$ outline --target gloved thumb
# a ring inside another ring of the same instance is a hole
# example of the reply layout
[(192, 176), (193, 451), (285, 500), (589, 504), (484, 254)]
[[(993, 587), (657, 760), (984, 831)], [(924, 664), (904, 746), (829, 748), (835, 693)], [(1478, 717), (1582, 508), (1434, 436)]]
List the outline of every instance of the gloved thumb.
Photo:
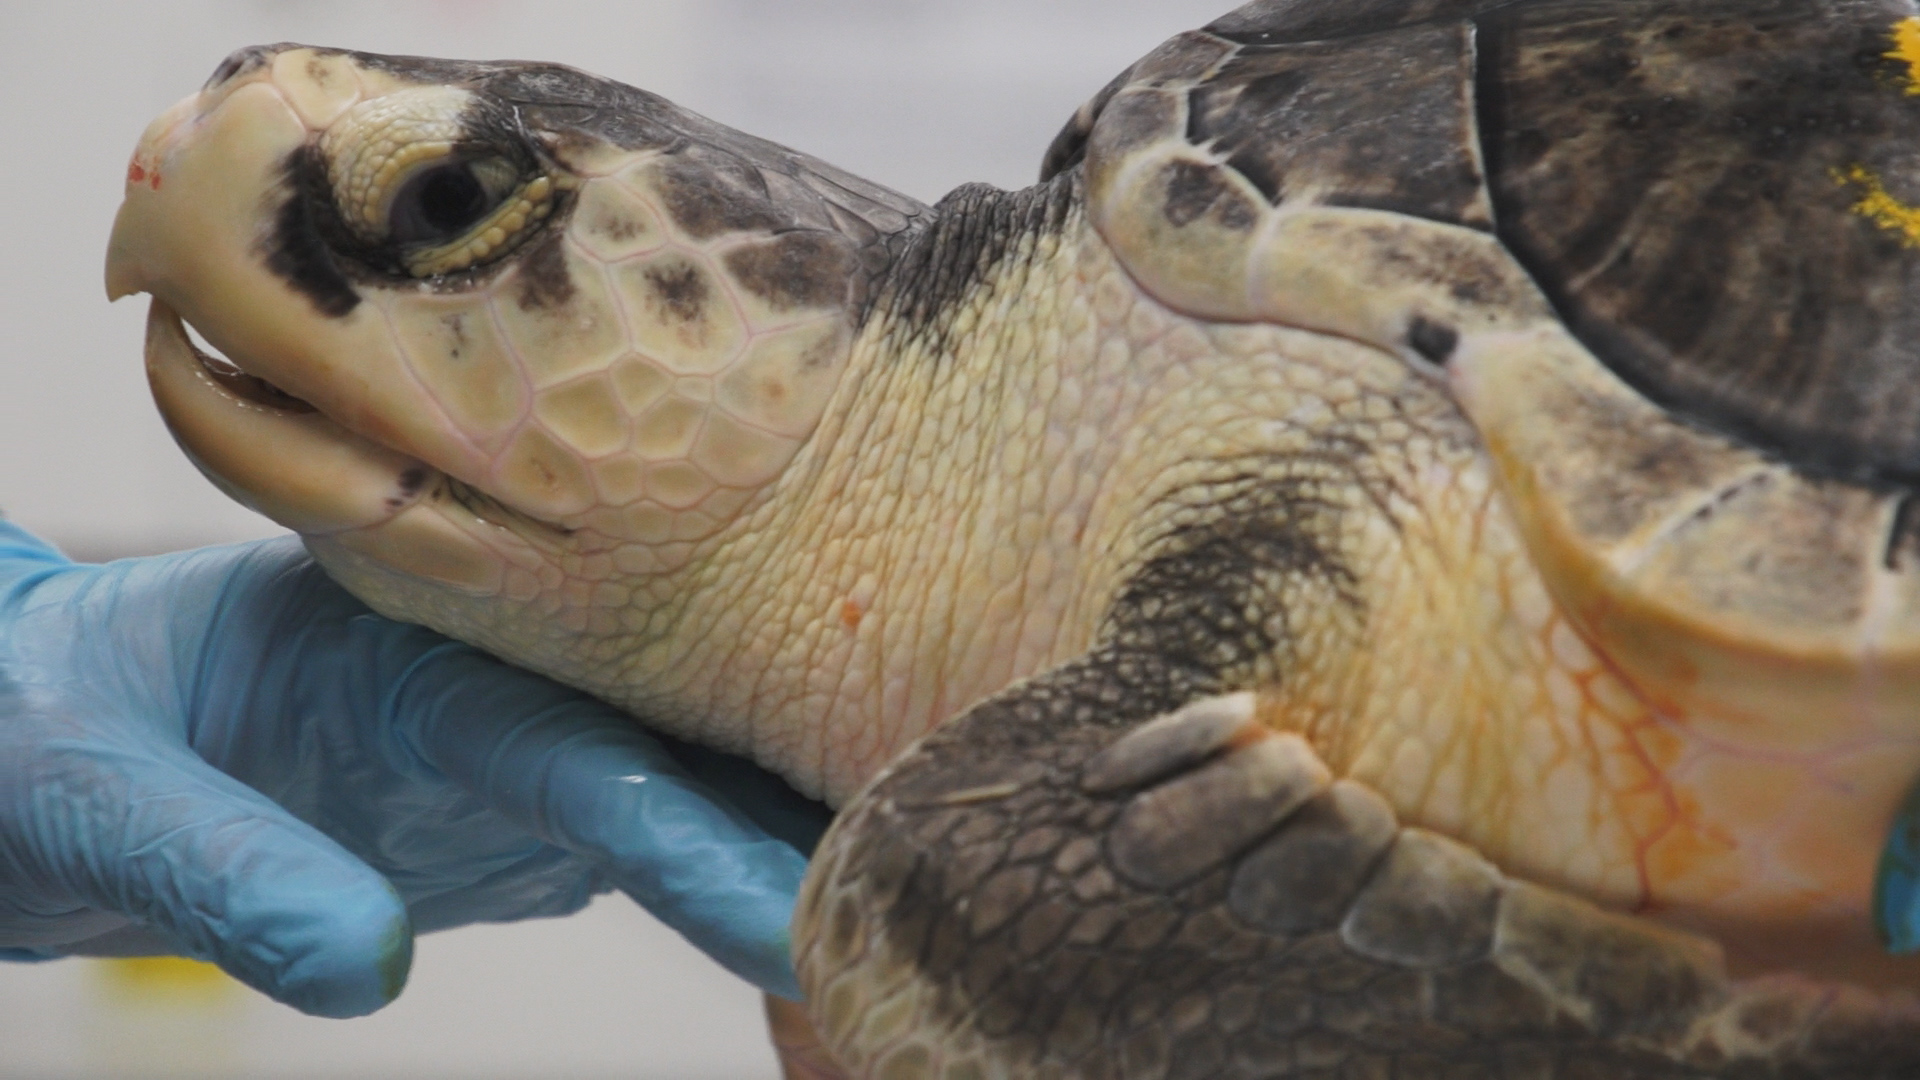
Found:
[[(125, 746), (95, 730), (35, 745), (28, 783), (0, 783), (0, 798), (17, 803), (0, 814), (9, 835), (0, 835), (0, 883), (12, 878), (53, 903), (128, 915), (185, 954), (214, 962), (241, 981), (305, 1013), (342, 1018), (370, 1013), (398, 996), (411, 962), (412, 934), (404, 904), (389, 882), (331, 840), (251, 789), (214, 769), (182, 747), (131, 740)], [(62, 952), (88, 952), (85, 942), (46, 941)]]

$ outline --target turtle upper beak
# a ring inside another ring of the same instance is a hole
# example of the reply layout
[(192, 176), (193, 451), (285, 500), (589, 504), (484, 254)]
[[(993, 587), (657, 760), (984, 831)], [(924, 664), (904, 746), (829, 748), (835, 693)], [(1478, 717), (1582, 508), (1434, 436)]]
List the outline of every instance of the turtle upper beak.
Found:
[(143, 133), (128, 163), (123, 198), (108, 245), (105, 279), (109, 299), (149, 291), (193, 317), (185, 297), (236, 284), (231, 280), (256, 245), (261, 195), (274, 187), (286, 156), (309, 139), (308, 126), (271, 82), (271, 66), (260, 66), (185, 98), (159, 116)]
[[(332, 122), (368, 90), (367, 81), (347, 56), (291, 44), (243, 48), (223, 60), (205, 87), (165, 111), (144, 132), (128, 164), (125, 195), (109, 245), (105, 280), (110, 300), (165, 285), (181, 270), (182, 260), (165, 260), (161, 253), (204, 249), (208, 243), (228, 239), (217, 226), (251, 220), (265, 170), (271, 170), (289, 151)], [(198, 153), (210, 143), (217, 143), (217, 153)]]
[(155, 249), (152, 225), (154, 218), (165, 210), (161, 200), (163, 181), (172, 152), (202, 114), (202, 94), (195, 94), (177, 103), (150, 124), (142, 136), (128, 164), (124, 199), (116, 218), (108, 248), (105, 279), (109, 301), (149, 290), (154, 279), (145, 257)]

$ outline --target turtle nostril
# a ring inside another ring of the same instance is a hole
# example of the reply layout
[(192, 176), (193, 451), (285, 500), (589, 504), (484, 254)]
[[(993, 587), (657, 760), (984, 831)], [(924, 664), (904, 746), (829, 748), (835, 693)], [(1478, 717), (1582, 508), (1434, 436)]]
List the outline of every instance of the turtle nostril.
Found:
[(286, 47), (281, 45), (259, 45), (241, 48), (229, 54), (218, 66), (202, 88), (203, 92), (215, 89), (234, 78), (261, 67)]

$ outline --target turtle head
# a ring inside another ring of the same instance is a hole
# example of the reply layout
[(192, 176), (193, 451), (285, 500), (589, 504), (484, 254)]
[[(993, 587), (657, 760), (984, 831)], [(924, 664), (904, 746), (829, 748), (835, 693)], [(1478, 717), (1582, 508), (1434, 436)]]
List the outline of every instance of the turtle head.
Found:
[[(225, 60), (204, 89), (155, 120), (134, 151), (107, 264), (110, 294), (151, 293), (147, 367), (170, 428), (199, 466), (227, 492), (302, 534), (329, 565), (427, 580), (466, 594), (534, 593), (597, 556), (616, 556), (627, 575), (669, 569), (729, 524), (776, 479), (814, 429), (837, 382), (887, 238), (906, 228), (922, 208), (817, 161), (722, 127), (642, 91), (553, 64), (449, 62), (283, 45), (242, 50)], [(193, 344), (182, 320), (223, 357)]]

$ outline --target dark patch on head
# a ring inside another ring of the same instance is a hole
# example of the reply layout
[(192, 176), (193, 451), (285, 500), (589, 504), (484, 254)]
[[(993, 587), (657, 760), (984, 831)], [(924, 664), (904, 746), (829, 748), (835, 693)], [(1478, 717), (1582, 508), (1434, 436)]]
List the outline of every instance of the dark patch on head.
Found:
[(567, 263), (563, 236), (556, 230), (526, 250), (519, 261), (518, 291), (517, 302), (523, 310), (536, 310), (562, 306), (574, 296), (575, 290)]
[(335, 70), (322, 62), (320, 57), (315, 56), (308, 59), (304, 71), (305, 75), (318, 86), (328, 86), (337, 76)]
[(1459, 335), (1456, 329), (1451, 326), (1430, 320), (1424, 316), (1417, 315), (1411, 320), (1407, 333), (1407, 344), (1417, 353), (1427, 360), (1437, 365), (1446, 365), (1458, 343)]
[(704, 316), (711, 291), (703, 273), (692, 262), (678, 261), (654, 265), (644, 272), (644, 277), (660, 304), (660, 310), (688, 323), (700, 321)]
[(638, 220), (624, 215), (613, 215), (596, 218), (595, 229), (600, 235), (617, 242), (624, 242), (646, 234), (647, 229), (645, 224)]
[(1208, 210), (1221, 193), (1222, 186), (1213, 168), (1194, 162), (1181, 160), (1170, 163), (1164, 167), (1166, 197), (1163, 207), (1163, 214), (1174, 226), (1185, 226), (1198, 218)]
[(261, 243), (267, 268), (305, 296), (322, 315), (338, 318), (351, 313), (361, 300), (334, 257), (333, 246), (323, 234), (338, 231), (338, 226), (319, 215), (333, 205), (325, 162), (317, 148), (310, 144), (295, 150), (282, 166), (282, 201), (274, 213), (271, 230)]
[(767, 242), (738, 247), (726, 253), (723, 262), (740, 286), (766, 302), (777, 312), (802, 307), (839, 307), (847, 302), (850, 279), (856, 268), (846, 239), (833, 234), (809, 231), (786, 233)]
[(747, 231), (769, 232), (795, 225), (791, 216), (781, 213), (769, 197), (764, 180), (756, 171), (729, 155), (691, 148), (662, 162), (653, 174), (669, 216), (692, 238), (700, 241), (726, 232)]
[(870, 301), (857, 312), (859, 325), (877, 314), (889, 321), (889, 331), (923, 340), (936, 355), (948, 348), (948, 318), (976, 289), (993, 288), (1006, 272), (1008, 255), (1027, 239), (1060, 231), (1084, 201), (1080, 172), (1074, 169), (1044, 184), (1011, 193), (982, 184), (962, 185), (936, 206), (931, 223), (912, 233)]
[(1814, 473), (1876, 483), (1920, 480), (1920, 253), (1852, 210), (1861, 193), (1838, 177), (1857, 165), (1883, 178), (1896, 199), (1920, 201), (1910, 179), (1920, 167), (1920, 99), (1906, 95), (1906, 66), (1887, 56), (1893, 24), (1907, 9), (1893, 4), (1808, 4), (1761, 0), (1699, 0), (1686, 6), (1568, 1), (1512, 7), (1480, 20), (1477, 100), (1500, 237), (1535, 277), (1575, 334), (1618, 375), (1657, 405)]
[(466, 314), (456, 312), (443, 316), (441, 321), (451, 335), (453, 342), (448, 352), (449, 358), (456, 360), (461, 358), (462, 351), (470, 342), (465, 324)]

